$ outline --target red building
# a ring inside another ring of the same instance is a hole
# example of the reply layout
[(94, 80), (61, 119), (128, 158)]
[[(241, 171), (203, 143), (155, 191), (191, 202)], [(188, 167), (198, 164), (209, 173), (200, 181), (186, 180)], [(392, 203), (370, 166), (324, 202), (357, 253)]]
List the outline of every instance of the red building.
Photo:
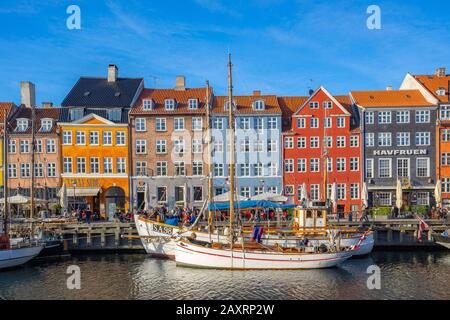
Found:
[[(357, 112), (353, 112), (349, 96), (333, 96), (322, 86), (309, 97), (279, 97), (280, 103), (284, 110), (284, 122), (286, 126), (283, 134), (284, 144), (283, 154), (284, 170), (284, 194), (291, 198), (293, 203), (300, 203), (303, 184), (306, 186), (309, 199), (314, 202), (322, 202), (326, 201), (325, 192), (325, 175), (327, 171), (327, 198), (329, 199), (333, 184), (336, 183), (336, 190), (338, 201), (338, 212), (343, 213), (360, 210), (361, 206), (362, 174), (363, 167), (361, 134), (358, 122)], [(288, 127), (289, 119), (292, 124)]]

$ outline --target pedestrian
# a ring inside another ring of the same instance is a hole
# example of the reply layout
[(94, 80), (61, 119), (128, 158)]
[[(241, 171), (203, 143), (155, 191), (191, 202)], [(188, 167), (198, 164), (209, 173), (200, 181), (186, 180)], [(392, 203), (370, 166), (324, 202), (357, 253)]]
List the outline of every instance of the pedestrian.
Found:
[(350, 212), (348, 216), (348, 221), (351, 222), (353, 221), (353, 212)]
[(91, 211), (89, 210), (87, 211), (86, 212), (86, 221), (88, 225), (91, 223)]
[(77, 220), (78, 218), (78, 223), (81, 224), (83, 220), (83, 214), (81, 210), (82, 209), (77, 209), (77, 213), (78, 215)]

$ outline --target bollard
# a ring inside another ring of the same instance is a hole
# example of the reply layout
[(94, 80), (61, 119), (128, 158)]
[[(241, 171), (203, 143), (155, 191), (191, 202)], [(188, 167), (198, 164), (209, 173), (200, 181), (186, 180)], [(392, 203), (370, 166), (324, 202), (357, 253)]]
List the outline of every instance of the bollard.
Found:
[(92, 238), (91, 234), (92, 230), (91, 228), (88, 228), (87, 232), (86, 230), (87, 236), (87, 245), (89, 248), (92, 244)]

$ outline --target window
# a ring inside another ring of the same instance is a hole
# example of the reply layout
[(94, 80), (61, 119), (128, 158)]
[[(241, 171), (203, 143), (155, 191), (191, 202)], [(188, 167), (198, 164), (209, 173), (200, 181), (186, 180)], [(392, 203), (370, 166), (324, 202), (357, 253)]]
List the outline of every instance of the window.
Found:
[(136, 140), (136, 154), (146, 154), (146, 140)]
[(86, 158), (82, 157), (77, 157), (76, 160), (76, 172), (79, 174), (85, 174), (86, 172)]
[(52, 178), (57, 177), (56, 168), (56, 163), (47, 163), (47, 177), (48, 177)]
[(306, 148), (306, 137), (301, 137), (297, 138), (297, 147), (300, 148)]
[(99, 132), (97, 131), (93, 131), (89, 132), (89, 137), (90, 145), (98, 146), (99, 144)]
[(379, 177), (382, 178), (391, 178), (392, 176), (392, 159), (379, 159)]
[(445, 193), (450, 193), (450, 178), (446, 177), (448, 178), (442, 178), (442, 192)]
[(441, 156), (441, 164), (444, 166), (449, 166), (450, 164), (450, 153), (442, 153)]
[(185, 150), (185, 141), (183, 139), (179, 139), (174, 141), (174, 152), (180, 154), (184, 154)]
[(121, 121), (122, 117), (122, 110), (120, 109), (111, 109), (113, 110), (108, 110), (107, 114), (108, 120), (115, 122), (117, 122)]
[(288, 149), (293, 149), (293, 137), (286, 137), (285, 140), (285, 148)]
[(324, 101), (323, 104), (323, 108), (326, 109), (331, 109), (332, 107), (333, 106), (331, 101)]
[(156, 153), (159, 154), (163, 154), (167, 153), (167, 140), (157, 140), (156, 143)]
[(339, 148), (345, 148), (346, 144), (346, 137), (344, 136), (338, 136), (336, 139), (336, 147)]
[(153, 100), (149, 99), (144, 99), (143, 102), (143, 109), (144, 111), (153, 110), (154, 104), (153, 105)]
[(324, 118), (324, 127), (327, 128), (331, 128), (332, 126), (332, 119), (328, 117)]
[(344, 158), (337, 158), (336, 161), (336, 170), (339, 172), (345, 172), (346, 170), (346, 159)]
[(408, 111), (397, 111), (396, 116), (396, 122), (399, 124), (405, 124), (410, 123), (410, 112)]
[(317, 118), (312, 117), (314, 118), (310, 118), (310, 128), (319, 128), (319, 119)]
[(166, 203), (167, 201), (167, 187), (157, 187), (157, 199), (159, 203)]
[(445, 96), (446, 92), (446, 89), (442, 87), (438, 88), (436, 91), (436, 95), (441, 96)]
[(167, 131), (167, 127), (166, 118), (156, 118), (156, 123), (155, 125), (156, 131), (161, 132)]
[(429, 204), (429, 193), (427, 192), (418, 192), (417, 195), (417, 204), (420, 205), (428, 206)]
[(193, 153), (202, 153), (203, 149), (202, 151), (203, 144), (202, 146), (202, 140), (200, 139), (194, 139), (192, 142), (192, 149)]
[(116, 173), (119, 174), (125, 174), (126, 172), (126, 158), (117, 158), (116, 161)]
[(20, 140), (20, 153), (29, 153), (30, 151), (29, 145), (29, 141), (27, 140)]
[(255, 130), (257, 130), (259, 132), (263, 132), (264, 128), (264, 118), (257, 117), (259, 118), (255, 118)]
[(294, 171), (294, 160), (292, 159), (285, 159), (285, 172), (288, 173), (293, 173)]
[(254, 165), (254, 176), (259, 177), (259, 176), (263, 176), (263, 165), (262, 163), (258, 163)]
[(430, 132), (417, 132), (416, 135), (416, 145), (419, 146), (426, 146), (430, 145)]
[(277, 186), (268, 186), (267, 191), (269, 192), (267, 193), (277, 194), (277, 188), (278, 190)]
[(327, 160), (327, 172), (332, 172), (333, 170), (333, 158), (326, 158)]
[(50, 132), (52, 128), (53, 124), (53, 120), (51, 119), (42, 119), (41, 122), (41, 126), (40, 131), (43, 132)]
[(311, 200), (316, 201), (320, 200), (320, 185), (316, 184), (312, 184), (310, 187), (310, 194)]
[(16, 153), (16, 140), (9, 140), (8, 143), (8, 152), (9, 154), (13, 154)]
[(156, 176), (160, 176), (159, 177), (163, 176), (167, 176), (167, 162), (165, 161), (159, 161), (157, 162), (156, 163)]
[(219, 177), (223, 177), (224, 175), (224, 164), (220, 163), (215, 163), (214, 166), (214, 176)]
[(276, 163), (270, 162), (268, 165), (268, 176), (277, 176), (277, 172), (278, 168)]
[(351, 200), (357, 200), (361, 197), (360, 196), (359, 184), (350, 184), (350, 196)]
[(297, 128), (306, 128), (306, 119), (304, 118), (297, 118)]
[(203, 162), (201, 161), (193, 161), (192, 165), (193, 175), (194, 176), (199, 176), (203, 175)]
[(250, 130), (250, 118), (244, 117), (246, 118), (241, 118), (240, 121), (240, 129), (245, 130)]
[(200, 117), (193, 117), (192, 120), (192, 130), (195, 131), (201, 131), (203, 127), (202, 118)]
[(254, 189), (254, 195), (256, 196), (262, 194), (264, 191), (264, 187), (262, 186), (255, 186)]
[(366, 178), (369, 179), (373, 179), (374, 177), (374, 159), (366, 159)]
[(203, 200), (203, 187), (201, 186), (195, 186), (193, 187), (194, 195), (194, 201), (197, 202), (202, 202)]
[(275, 117), (269, 117), (268, 120), (268, 129), (277, 129), (277, 118)]
[(392, 115), (390, 111), (382, 111), (378, 113), (378, 120), (379, 124), (391, 124), (392, 120)]
[(185, 176), (185, 163), (181, 161), (176, 161), (178, 162), (174, 162), (175, 176)]
[(294, 195), (294, 186), (292, 185), (286, 185), (284, 191), (285, 195)]
[(310, 137), (310, 148), (319, 148), (319, 137)]
[(54, 139), (46, 139), (46, 152), (49, 153), (56, 153), (56, 140)]
[(250, 151), (250, 141), (248, 137), (244, 138), (246, 139), (240, 140), (240, 152), (249, 153)]
[(380, 192), (379, 194), (378, 192), (379, 202), (380, 206), (391, 206), (392, 204), (392, 194), (389, 192)]
[(223, 119), (221, 118), (217, 118), (213, 119), (213, 129), (222, 130), (224, 129), (223, 123)]
[(397, 173), (398, 177), (405, 177), (405, 178), (410, 176), (410, 159), (408, 158), (398, 158), (397, 161)]
[(223, 142), (222, 140), (218, 140), (213, 142), (213, 152), (223, 153), (221, 152), (223, 152)]
[(442, 105), (440, 108), (440, 116), (441, 120), (450, 120), (450, 105)]
[(359, 136), (350, 136), (350, 147), (359, 147)]
[(27, 178), (31, 177), (31, 164), (29, 163), (22, 163), (20, 164), (21, 168), (21, 178)]
[(85, 132), (83, 131), (76, 131), (76, 145), (85, 145), (86, 143), (85, 136)]
[(36, 142), (35, 147), (36, 153), (42, 153), (43, 148), (42, 147), (42, 141), (41, 139), (37, 139)]
[(264, 110), (265, 108), (265, 104), (263, 100), (258, 100), (253, 102), (253, 106), (254, 110), (260, 111), (258, 110)]
[(112, 132), (110, 131), (104, 131), (103, 134), (103, 145), (106, 146), (112, 146)]
[(17, 124), (16, 131), (19, 132), (25, 132), (28, 128), (28, 120), (26, 119), (17, 119)]
[(84, 115), (84, 110), (81, 108), (77, 108), (79, 109), (72, 109), (68, 112), (70, 112), (70, 117), (71, 121), (75, 121), (81, 119)]
[(107, 157), (103, 159), (103, 173), (106, 174), (112, 174), (113, 172), (113, 159), (109, 157)]
[(62, 138), (63, 145), (72, 145), (72, 131), (63, 131)]
[(249, 198), (250, 196), (250, 187), (241, 187), (240, 189), (240, 193), (242, 197)]
[(277, 152), (277, 144), (276, 140), (268, 140), (267, 143), (267, 152)]
[(444, 142), (450, 142), (450, 129), (443, 129), (442, 132), (441, 136), (441, 140)]
[(301, 159), (297, 159), (297, 171), (300, 172), (307, 172), (307, 160), (304, 158), (299, 158)]
[(174, 110), (175, 106), (175, 101), (172, 99), (166, 99), (165, 102), (165, 110), (171, 111), (169, 110)]
[(340, 200), (345, 200), (346, 198), (346, 184), (337, 184), (337, 199)]
[(67, 174), (72, 173), (72, 158), (70, 157), (64, 157), (63, 160), (63, 173)]
[(250, 176), (250, 164), (246, 163), (242, 163), (244, 164), (240, 164), (240, 176), (247, 177), (245, 176)]
[(374, 112), (370, 111), (367, 111), (365, 114), (365, 123), (368, 124), (374, 124)]
[(366, 135), (366, 139), (365, 144), (366, 142), (366, 147), (374, 147), (375, 145), (375, 137), (374, 133), (367, 133)]
[(192, 110), (198, 109), (198, 106), (199, 104), (197, 99), (189, 99), (188, 102), (188, 107), (191, 111)]
[(236, 103), (234, 100), (231, 104), (230, 101), (226, 101), (224, 104), (224, 110), (227, 111), (229, 110), (230, 105), (232, 105), (233, 110), (236, 110)]
[(11, 178), (17, 178), (17, 164), (8, 164), (8, 177)]
[(337, 127), (340, 128), (345, 128), (345, 118), (341, 117), (338, 117), (337, 120)]
[(324, 142), (326, 147), (328, 148), (332, 148), (333, 146), (333, 137), (327, 136), (325, 137), (324, 138)]
[(143, 161), (137, 161), (136, 164), (136, 175), (139, 176), (146, 176), (147, 174), (147, 162)]
[(184, 125), (184, 118), (174, 118), (174, 130), (176, 131), (180, 131), (184, 130), (185, 126)]
[(410, 133), (408, 132), (398, 132), (397, 135), (396, 139), (397, 141), (397, 146), (410, 146)]
[(391, 146), (392, 144), (392, 134), (390, 133), (379, 133), (378, 136), (378, 145), (384, 147)]
[(429, 177), (430, 175), (430, 159), (428, 158), (417, 158), (416, 163), (417, 173), (416, 171), (417, 177)]
[(123, 131), (119, 131), (117, 132), (116, 133), (116, 145), (119, 146), (125, 146), (126, 144), (126, 139), (125, 132)]
[(319, 172), (320, 170), (320, 159), (316, 158), (311, 158), (310, 161), (310, 172)]
[(310, 102), (309, 105), (310, 109), (318, 109), (319, 107), (319, 103), (317, 102)]
[(416, 111), (416, 123), (430, 123), (430, 111), (428, 110), (424, 111)]
[(350, 171), (359, 171), (359, 158), (357, 157), (354, 157), (350, 158)]
[(44, 176), (43, 168), (43, 164), (41, 163), (35, 163), (35, 168), (34, 173), (35, 177), (38, 177), (39, 178)]
[(99, 174), (100, 172), (100, 167), (99, 158), (97, 157), (91, 157), (90, 160), (90, 173), (93, 174)]

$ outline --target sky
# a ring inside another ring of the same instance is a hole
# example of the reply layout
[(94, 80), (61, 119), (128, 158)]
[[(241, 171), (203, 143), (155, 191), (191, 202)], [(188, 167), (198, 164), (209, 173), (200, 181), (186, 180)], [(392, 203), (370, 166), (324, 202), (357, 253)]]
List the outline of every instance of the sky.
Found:
[[(120, 77), (143, 77), (147, 88), (174, 88), (176, 75), (186, 75), (188, 87), (204, 86), (206, 80), (210, 81), (216, 95), (226, 95), (227, 75), (227, 52), (232, 52), (235, 94), (250, 94), (254, 90), (261, 90), (263, 94), (292, 95), (306, 95), (310, 88), (315, 89), (322, 85), (335, 95), (346, 94), (351, 90), (379, 90), (391, 85), (398, 89), (406, 73), (433, 73), (437, 67), (450, 67), (450, 18), (450, 1), (392, 0), (385, 1), (259, 0), (104, 0), (2, 0), (0, 5), (0, 101), (20, 102), (20, 81), (31, 81), (36, 84), (37, 102), (50, 101), (58, 106), (80, 76), (106, 76), (108, 63), (118, 64)], [(65, 22), (69, 16), (66, 12), (69, 5), (78, 5), (81, 11), (81, 30), (69, 30)], [(368, 5), (378, 5), (381, 11), (381, 29), (371, 30), (365, 24), (370, 15), (367, 11)]]

